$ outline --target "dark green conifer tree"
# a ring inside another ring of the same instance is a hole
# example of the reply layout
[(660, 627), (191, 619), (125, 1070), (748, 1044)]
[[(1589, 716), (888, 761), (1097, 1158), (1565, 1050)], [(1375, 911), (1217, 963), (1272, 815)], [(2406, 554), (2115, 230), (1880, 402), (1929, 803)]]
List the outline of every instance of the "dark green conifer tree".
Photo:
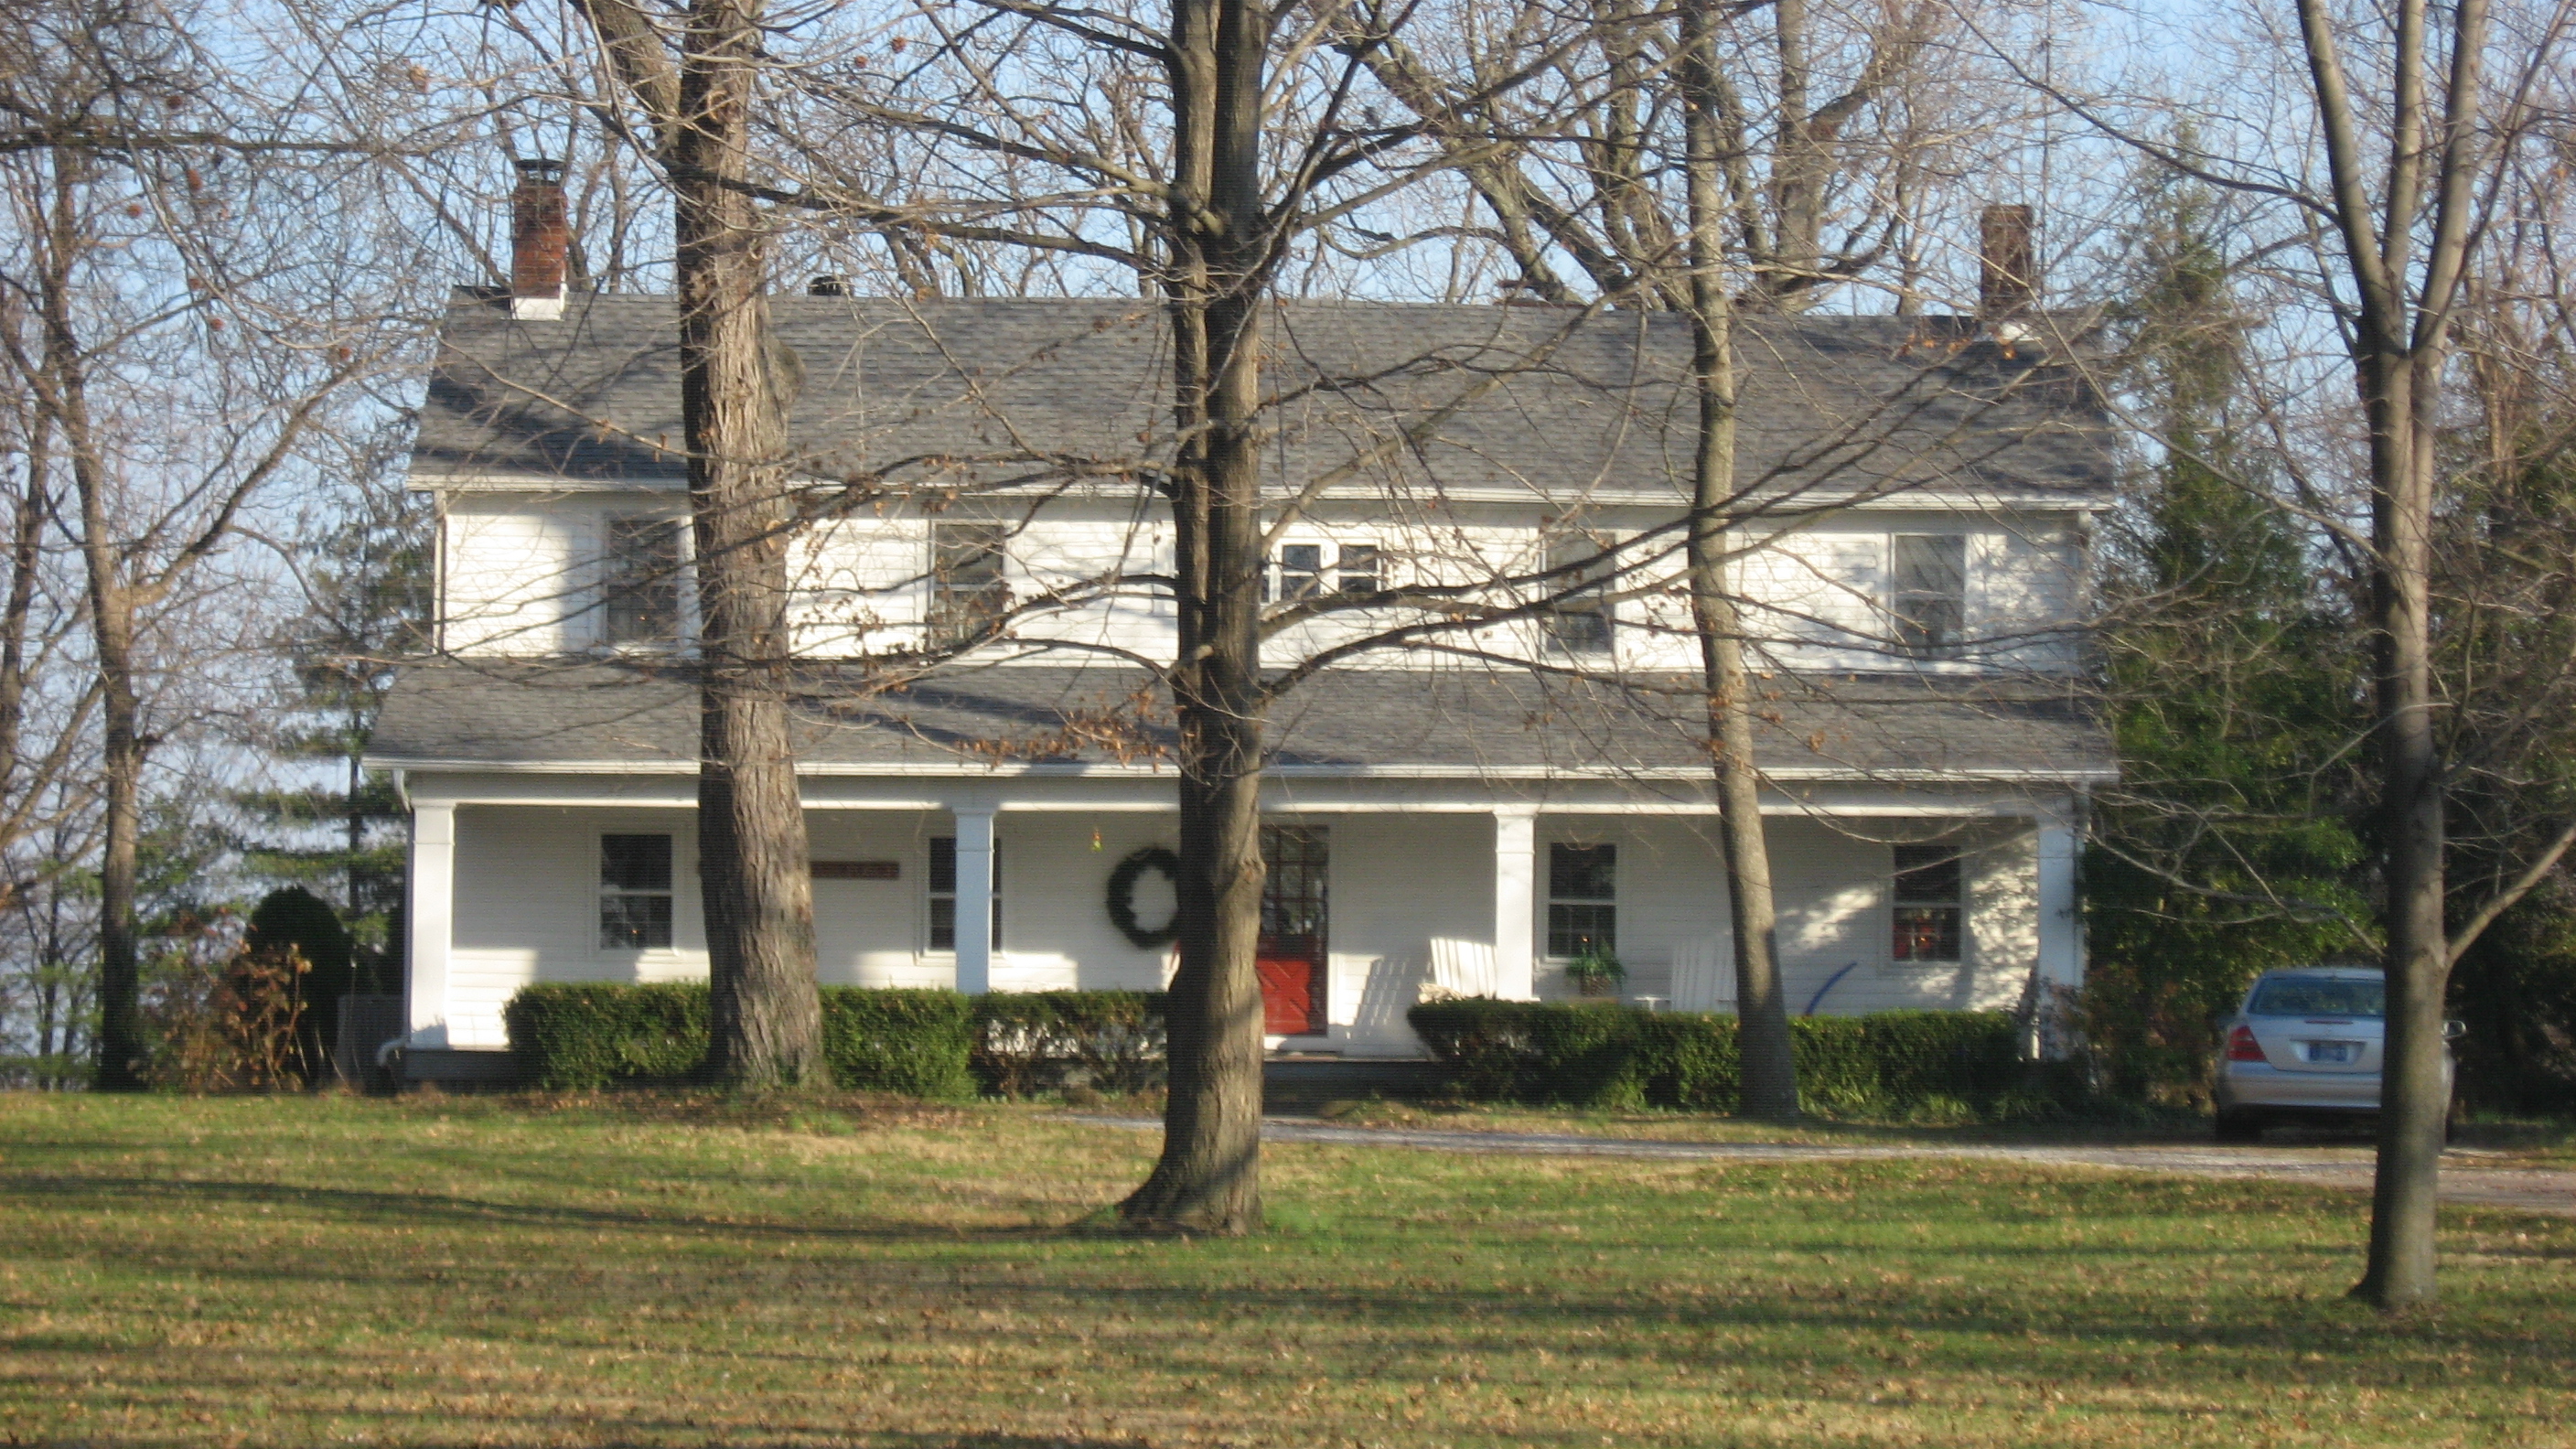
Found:
[(353, 944), (347, 991), (399, 992), (402, 980), (400, 913), (404, 883), (403, 808), (389, 776), (363, 768), (362, 758), (399, 661), (426, 651), (432, 559), (429, 511), (377, 466), (346, 516), (322, 538), (303, 574), (308, 606), (281, 644), (293, 668), (294, 688), (262, 741), (275, 758), (313, 768), (308, 786), (245, 792), (236, 801), (255, 824), (242, 846), (248, 868), (272, 880), (308, 887), (336, 904)]
[(2339, 956), (2367, 959), (2367, 905), (2354, 886), (2366, 852), (2351, 824), (2363, 654), (2348, 626), (2330, 559), (2272, 493), (2273, 474), (2252, 434), (2241, 362), (2246, 320), (2234, 294), (2224, 218), (2212, 194), (2188, 181), (2158, 184), (2141, 211), (2138, 280), (2123, 311), (2127, 393), (2153, 437), (2125, 508), (2105, 536), (2103, 668), (2122, 784), (2100, 797), (2082, 872), (2089, 943), (2088, 1033), (2121, 1094), (2181, 1099), (2206, 1086), (2214, 1023), (2260, 969)]

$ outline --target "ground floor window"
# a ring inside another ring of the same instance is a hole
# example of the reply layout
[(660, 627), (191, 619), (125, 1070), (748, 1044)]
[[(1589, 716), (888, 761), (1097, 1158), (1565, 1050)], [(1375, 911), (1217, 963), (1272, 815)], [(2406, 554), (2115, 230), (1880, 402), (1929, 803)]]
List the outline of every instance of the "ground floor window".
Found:
[[(940, 953), (956, 950), (958, 877), (957, 872), (957, 842), (954, 836), (931, 837), (927, 892), (929, 900), (929, 949)], [(991, 921), (990, 948), (999, 951), (1003, 945), (1002, 851), (998, 839), (993, 844), (991, 859)]]
[(1962, 860), (1957, 846), (1946, 844), (1895, 846), (1893, 881), (1893, 959), (1899, 962), (1953, 963), (1961, 959), (1964, 910)]
[(1616, 954), (1616, 845), (1581, 845), (1558, 843), (1550, 846), (1548, 909), (1548, 956), (1563, 959)]
[(673, 837), (668, 834), (603, 834), (600, 838), (599, 943), (603, 950), (667, 949), (673, 945)]

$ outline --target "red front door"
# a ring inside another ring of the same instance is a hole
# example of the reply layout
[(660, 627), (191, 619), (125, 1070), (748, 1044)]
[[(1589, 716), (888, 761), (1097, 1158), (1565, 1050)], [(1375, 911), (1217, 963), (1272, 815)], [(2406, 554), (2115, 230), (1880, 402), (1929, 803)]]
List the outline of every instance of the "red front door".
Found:
[(1328, 850), (1325, 826), (1262, 826), (1261, 837), (1266, 873), (1257, 968), (1263, 995), (1266, 1033), (1273, 1035), (1318, 1035), (1327, 1031), (1326, 971)]

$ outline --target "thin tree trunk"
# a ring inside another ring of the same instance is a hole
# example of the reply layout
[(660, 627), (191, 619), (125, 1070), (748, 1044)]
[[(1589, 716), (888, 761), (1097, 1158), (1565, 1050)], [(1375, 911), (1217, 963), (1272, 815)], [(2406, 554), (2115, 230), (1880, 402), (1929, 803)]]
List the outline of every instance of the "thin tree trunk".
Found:
[(764, 250), (755, 207), (745, 192), (749, 103), (760, 35), (755, 4), (700, 0), (691, 10), (669, 151), (675, 198), (683, 408), (701, 620), (702, 716), (699, 834), (712, 998), (708, 1076), (719, 1084), (750, 1089), (827, 1082), (816, 983), (808, 842), (788, 720), (789, 647), (783, 367), (773, 351), (764, 294)]
[(2379, 558), (2373, 593), (2379, 664), (2381, 806), (2387, 895), (2385, 972), (2388, 991), (2379, 1150), (2368, 1268), (2355, 1293), (2390, 1309), (2428, 1303), (2435, 1297), (2435, 1219), (2447, 1097), (2442, 1080), (2442, 1028), (2449, 959), (2444, 916), (2445, 801), (2433, 710), (2429, 590), (2434, 462), (2416, 387), (2439, 360), (2382, 356), (2365, 362), (2372, 427), (2375, 547)]
[[(2391, 143), (2377, 197), (2364, 182), (2365, 153), (2334, 36), (2337, 19), (2320, 0), (2301, 0), (2297, 8), (2330, 170), (2332, 207), (2355, 285), (2354, 363), (2368, 425), (2373, 520), (2372, 595), (2379, 715), (2375, 740), (2385, 889), (2387, 1010), (2380, 1129), (2368, 1267), (2353, 1294), (2388, 1310), (2428, 1304), (2435, 1298), (2437, 1176), (2448, 1097), (2443, 1081), (2443, 1006), (2452, 954), (2445, 930), (2445, 783), (2434, 709), (2430, 580), (2440, 395), (2449, 318), (2466, 273), (2481, 137), (2479, 115), (2487, 14), (2485, 0), (2464, 0), (2446, 13), (2449, 35), (2430, 38), (2428, 0), (2401, 0), (2392, 8)], [(2449, 68), (2437, 117), (2427, 83), (2431, 60), (2446, 54)]]
[(140, 777), (145, 757), (134, 678), (131, 600), (119, 574), (96, 458), (88, 455), (84, 389), (76, 356), (59, 359), (56, 377), (65, 409), (66, 432), (73, 445), (73, 473), (83, 525), (82, 551), (88, 580), (93, 648), (102, 687), (104, 841), (100, 866), (100, 1023), (97, 1039), (96, 1086), (101, 1091), (140, 1091), (147, 1048), (139, 1017), (137, 878)]
[(42, 325), (43, 406), (64, 446), (73, 481), (102, 714), (102, 783), (104, 840), (100, 864), (100, 935), (99, 1026), (95, 1039), (95, 1086), (102, 1091), (140, 1091), (147, 1048), (140, 1022), (136, 906), (140, 776), (145, 757), (134, 671), (133, 591), (123, 573), (110, 522), (106, 479), (88, 409), (86, 361), (71, 317), (73, 272), (85, 243), (79, 232), (79, 161), (59, 152), (54, 159), (39, 300)]
[(1169, 1008), (1170, 1070), (1163, 1151), (1151, 1176), (1121, 1204), (1122, 1220), (1139, 1229), (1242, 1235), (1260, 1227), (1259, 1149), (1264, 1022), (1256, 965), (1264, 868), (1258, 844), (1263, 695), (1260, 673), (1260, 464), (1254, 427), (1258, 405), (1264, 228), (1259, 185), (1259, 139), (1269, 17), (1245, 0), (1184, 0), (1174, 6), (1172, 57), (1176, 189), (1167, 287), (1175, 335), (1175, 415), (1182, 442), (1175, 465), (1179, 652), (1172, 680), (1180, 753), (1179, 967)]
[(1776, 915), (1755, 763), (1749, 676), (1744, 661), (1740, 616), (1727, 580), (1725, 514), (1733, 504), (1737, 420), (1737, 361), (1733, 344), (1734, 306), (1722, 272), (1724, 206), (1718, 169), (1722, 161), (1715, 113), (1713, 29), (1704, 4), (1694, 4), (1685, 15), (1683, 83), (1687, 107), (1687, 173), (1694, 381), (1699, 408), (1686, 553), (1695, 630), (1700, 643), (1709, 737), (1730, 893), (1742, 1067), (1740, 1112), (1767, 1120), (1793, 1120), (1800, 1112), (1795, 1063), (1777, 962)]

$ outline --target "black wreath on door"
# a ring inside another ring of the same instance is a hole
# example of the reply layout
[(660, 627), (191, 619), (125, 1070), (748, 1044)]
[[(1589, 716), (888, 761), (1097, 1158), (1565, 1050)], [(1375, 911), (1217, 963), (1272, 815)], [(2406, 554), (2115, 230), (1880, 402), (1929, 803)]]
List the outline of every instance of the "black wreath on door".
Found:
[(1134, 906), (1135, 888), (1145, 870), (1159, 871), (1177, 890), (1179, 862), (1173, 850), (1159, 846), (1145, 846), (1129, 854), (1118, 863), (1108, 878), (1105, 906), (1110, 920), (1133, 945), (1146, 950), (1170, 944), (1179, 935), (1177, 902), (1172, 919), (1160, 927), (1147, 929), (1138, 922)]

